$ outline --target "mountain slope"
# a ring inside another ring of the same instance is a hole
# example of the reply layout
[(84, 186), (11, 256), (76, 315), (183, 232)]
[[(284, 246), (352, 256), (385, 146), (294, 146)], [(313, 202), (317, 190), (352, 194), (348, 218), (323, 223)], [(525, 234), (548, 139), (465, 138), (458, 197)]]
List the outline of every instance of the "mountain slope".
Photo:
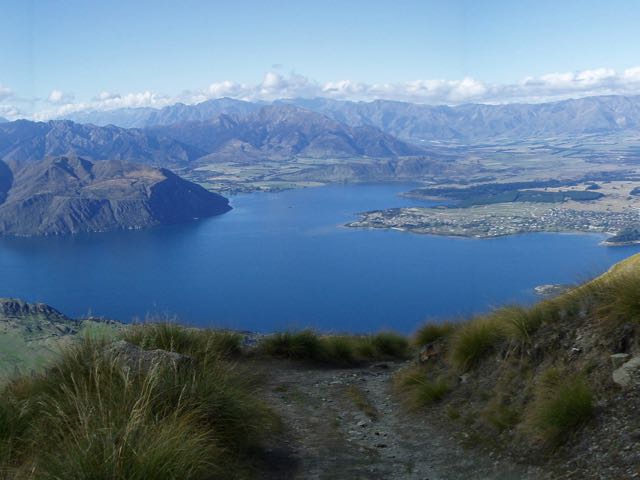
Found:
[(33, 122), (24, 120), (0, 124), (0, 160), (13, 161), (40, 160), (48, 156), (67, 155), (77, 155), (98, 160), (107, 159), (132, 161), (162, 165), (167, 165), (190, 162), (204, 153), (168, 138), (154, 135), (135, 129), (125, 129), (113, 126), (103, 127), (77, 124), (70, 121)]
[(274, 105), (264, 107), (257, 111), (246, 115), (221, 115), (212, 120), (204, 122), (192, 122), (148, 129), (152, 134), (171, 138), (201, 150), (210, 152), (206, 160), (223, 160), (246, 161), (262, 159), (283, 159), (298, 156), (316, 158), (328, 158), (369, 157), (384, 158), (425, 154), (424, 148), (404, 143), (372, 126), (349, 127), (318, 113), (288, 105)]
[(31, 162), (10, 168), (5, 165), (4, 200), (0, 207), (0, 234), (19, 235), (48, 235), (110, 230), (142, 228), (160, 224), (177, 223), (224, 213), (230, 209), (227, 199), (190, 182), (185, 181), (168, 170), (116, 161), (93, 162), (79, 157), (57, 157), (38, 162)]

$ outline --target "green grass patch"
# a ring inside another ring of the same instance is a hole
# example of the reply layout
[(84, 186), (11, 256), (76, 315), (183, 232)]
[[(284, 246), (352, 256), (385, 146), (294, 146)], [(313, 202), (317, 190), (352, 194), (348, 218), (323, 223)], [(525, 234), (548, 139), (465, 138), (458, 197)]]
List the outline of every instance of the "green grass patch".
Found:
[(67, 348), (45, 372), (34, 376), (14, 378), (2, 391), (0, 397), (0, 472), (8, 472), (9, 477), (54, 479), (75, 478), (179, 479), (244, 478), (250, 474), (248, 457), (269, 433), (278, 427), (277, 419), (258, 397), (255, 381), (250, 373), (220, 359), (207, 364), (197, 363), (178, 367), (157, 365), (147, 369), (131, 370), (120, 359), (110, 354), (106, 342), (87, 338)]
[(570, 375), (555, 368), (551, 368), (542, 374), (537, 385), (534, 400), (528, 410), (528, 425), (530, 430), (548, 443), (555, 444), (561, 441), (592, 417), (594, 409), (593, 393), (586, 380), (582, 375)]
[(625, 322), (640, 323), (640, 275), (634, 271), (622, 271), (624, 272), (609, 276), (599, 282), (599, 286), (596, 296), (598, 305), (597, 312), (601, 318), (614, 327)]
[(369, 338), (373, 345), (376, 359), (378, 358), (382, 359), (389, 358), (389, 359), (404, 358), (409, 354), (409, 342), (405, 337), (392, 332), (383, 332), (370, 337)]
[(394, 385), (397, 391), (399, 391), (405, 401), (404, 403), (411, 409), (417, 409), (442, 400), (451, 389), (450, 383), (443, 378), (430, 379), (425, 368), (416, 366), (401, 370), (396, 376), (394, 380)]
[(453, 336), (450, 347), (450, 356), (452, 364), (461, 371), (465, 371), (475, 366), (490, 353), (494, 352), (496, 348), (504, 339), (504, 331), (502, 319), (490, 315), (485, 317), (479, 317), (460, 327)]
[(325, 344), (316, 333), (310, 330), (304, 330), (297, 332), (283, 332), (270, 335), (261, 340), (259, 347), (259, 351), (268, 356), (297, 360), (323, 361), (327, 353)]
[(152, 350), (159, 349), (187, 355), (201, 362), (214, 361), (219, 358), (229, 358), (239, 355), (241, 351), (242, 336), (234, 332), (189, 328), (170, 322), (151, 322), (132, 325), (123, 332), (122, 338), (128, 342), (136, 345), (146, 350)]
[(415, 333), (413, 337), (413, 342), (416, 346), (421, 347), (446, 338), (450, 337), (456, 328), (456, 324), (447, 322), (442, 323), (428, 323), (419, 328)]
[(342, 335), (335, 335), (321, 336), (309, 329), (297, 332), (286, 332), (270, 335), (261, 340), (258, 349), (258, 354), (279, 358), (308, 361), (314, 363), (341, 366), (350, 366), (369, 361), (405, 359), (411, 354), (408, 340), (404, 337), (394, 333), (386, 332), (368, 336)]

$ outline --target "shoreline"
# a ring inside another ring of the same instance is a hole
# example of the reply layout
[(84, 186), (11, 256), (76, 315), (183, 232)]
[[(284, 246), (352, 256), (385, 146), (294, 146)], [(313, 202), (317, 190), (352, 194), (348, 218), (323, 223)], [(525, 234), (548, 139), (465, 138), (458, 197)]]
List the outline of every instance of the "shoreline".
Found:
[[(541, 234), (580, 235), (606, 235), (610, 236), (614, 234), (605, 232), (574, 230), (558, 231), (551, 230), (525, 231), (486, 236), (482, 235), (445, 233), (418, 231), (408, 227), (392, 226), (386, 226), (382, 227), (362, 225), (353, 225), (349, 222), (338, 226), (345, 228), (365, 230), (396, 231), (418, 235), (439, 237), (457, 239), (482, 240), (487, 240), (526, 235)], [(608, 242), (607, 240), (602, 240), (598, 245), (611, 247), (624, 246), (628, 246), (640, 244), (640, 240), (631, 242), (617, 243)]]

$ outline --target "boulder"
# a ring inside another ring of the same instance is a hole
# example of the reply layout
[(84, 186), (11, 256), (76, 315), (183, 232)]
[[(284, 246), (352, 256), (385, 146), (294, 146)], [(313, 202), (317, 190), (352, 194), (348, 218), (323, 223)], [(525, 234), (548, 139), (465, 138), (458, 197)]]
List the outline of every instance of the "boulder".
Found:
[(630, 358), (630, 354), (624, 353), (618, 353), (610, 355), (610, 357), (614, 369), (618, 368), (623, 364)]
[(151, 350), (145, 350), (131, 343), (122, 340), (113, 343), (106, 348), (105, 353), (117, 359), (130, 369), (134, 371), (143, 371), (158, 367), (168, 367), (176, 369), (185, 365), (191, 364), (191, 357), (174, 352), (159, 349)]
[(635, 357), (620, 366), (620, 367), (613, 371), (612, 378), (615, 383), (623, 387), (630, 387), (640, 385), (640, 357)]
[(423, 346), (418, 353), (418, 363), (424, 363), (429, 362), (432, 358), (436, 358), (440, 352), (439, 348), (433, 343), (430, 343)]

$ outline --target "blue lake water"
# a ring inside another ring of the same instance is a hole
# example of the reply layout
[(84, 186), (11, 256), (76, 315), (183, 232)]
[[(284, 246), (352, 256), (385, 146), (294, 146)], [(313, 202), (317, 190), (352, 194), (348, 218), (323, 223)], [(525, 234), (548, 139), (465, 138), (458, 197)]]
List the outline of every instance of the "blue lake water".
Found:
[(186, 323), (260, 331), (313, 327), (323, 330), (364, 332), (390, 328), (409, 333), (424, 319), (466, 316), (509, 302), (533, 302), (533, 287), (540, 284), (579, 282), (604, 271), (612, 264), (640, 250), (638, 246), (613, 248), (600, 246), (602, 235), (534, 234), (483, 240), (426, 236), (396, 231), (346, 229), (339, 225), (355, 218), (355, 212), (381, 208), (426, 204), (397, 196), (411, 185), (345, 185), (271, 193), (257, 193), (232, 197), (233, 210), (222, 216), (185, 225), (130, 231), (54, 238), (0, 239), (0, 296), (46, 302), (68, 314), (78, 316), (90, 313), (126, 321), (152, 313), (175, 315)]

